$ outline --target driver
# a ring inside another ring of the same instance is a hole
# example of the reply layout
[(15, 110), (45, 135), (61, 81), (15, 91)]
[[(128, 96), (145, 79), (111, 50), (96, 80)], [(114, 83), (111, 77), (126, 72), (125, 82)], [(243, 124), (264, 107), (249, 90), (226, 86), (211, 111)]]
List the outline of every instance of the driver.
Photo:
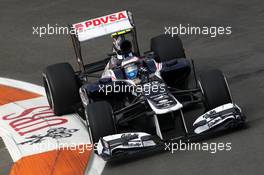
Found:
[(124, 35), (118, 35), (114, 37), (113, 38), (113, 54), (108, 64), (107, 69), (113, 69), (117, 67), (118, 66), (122, 67), (123, 69), (124, 74), (127, 79), (132, 80), (136, 83), (139, 81), (139, 76), (140, 72), (138, 63), (139, 57), (135, 56), (132, 51), (132, 43), (124, 37), (126, 36)]
[(121, 66), (123, 69), (126, 79), (131, 80), (132, 80), (137, 84), (143, 81), (143, 82), (147, 80), (148, 78), (148, 72), (146, 68), (142, 67), (142, 63), (138, 57), (134, 56), (130, 57), (129, 57), (123, 60)]

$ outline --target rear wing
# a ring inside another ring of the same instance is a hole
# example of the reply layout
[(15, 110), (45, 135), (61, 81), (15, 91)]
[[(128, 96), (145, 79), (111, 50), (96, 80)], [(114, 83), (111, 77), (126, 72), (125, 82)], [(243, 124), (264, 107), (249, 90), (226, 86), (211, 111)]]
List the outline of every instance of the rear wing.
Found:
[(104, 67), (109, 59), (109, 58), (87, 65), (84, 64), (82, 56), (81, 47), (81, 43), (88, 40), (99, 37), (116, 33), (127, 30), (130, 30), (132, 35), (132, 44), (134, 49), (134, 53), (136, 56), (140, 56), (140, 54), (137, 39), (136, 29), (133, 18), (132, 13), (128, 11), (121, 11), (116, 13), (115, 13), (101, 17), (96, 18), (77, 23), (75, 24), (69, 25), (70, 29), (75, 32), (70, 34), (72, 41), (77, 61), (80, 71), (90, 73), (96, 72), (104, 69)]
[(122, 11), (120, 12), (115, 13), (108, 15), (88, 20), (74, 24), (72, 26), (75, 31), (75, 34), (78, 40), (81, 42), (89, 40), (95, 38), (110, 34), (120, 31), (130, 29), (132, 29), (134, 26), (131, 13), (127, 11)]

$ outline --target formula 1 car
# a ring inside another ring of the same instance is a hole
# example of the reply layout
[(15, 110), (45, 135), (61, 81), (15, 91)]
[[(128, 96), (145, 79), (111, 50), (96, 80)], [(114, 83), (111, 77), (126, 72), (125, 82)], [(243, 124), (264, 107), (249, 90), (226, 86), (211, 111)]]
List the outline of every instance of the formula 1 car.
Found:
[[(203, 73), (197, 78), (193, 60), (186, 58), (182, 42), (178, 36), (160, 35), (151, 39), (150, 50), (141, 56), (138, 45), (135, 25), (131, 12), (123, 11), (120, 12), (74, 24), (68, 27), (77, 31), (71, 35), (79, 70), (75, 72), (69, 63), (61, 63), (49, 66), (43, 71), (43, 80), (49, 104), (56, 115), (63, 115), (73, 112), (77, 112), (86, 120), (88, 132), (93, 143), (98, 143), (96, 152), (106, 160), (147, 150), (151, 150), (163, 145), (165, 141), (186, 140), (242, 125), (245, 121), (245, 117), (237, 104), (233, 103), (225, 76), (220, 70), (210, 70)], [(81, 53), (81, 42), (108, 34), (112, 36), (113, 42), (112, 51), (106, 59), (85, 65)], [(188, 123), (184, 115), (184, 109), (191, 109), (203, 105), (205, 113)], [(190, 87), (191, 76), (194, 82), (192, 87)]]

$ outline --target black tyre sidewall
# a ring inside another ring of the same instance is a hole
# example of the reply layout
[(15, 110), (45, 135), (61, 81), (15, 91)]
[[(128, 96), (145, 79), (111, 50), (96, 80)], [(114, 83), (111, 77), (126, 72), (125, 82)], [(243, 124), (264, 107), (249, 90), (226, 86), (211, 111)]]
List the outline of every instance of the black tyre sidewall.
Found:
[(186, 58), (185, 53), (181, 39), (176, 35), (173, 37), (172, 37), (169, 35), (162, 34), (151, 39), (151, 51), (152, 51), (158, 56), (154, 58), (158, 62), (163, 62), (168, 61), (179, 58)]
[[(74, 105), (80, 102), (80, 98), (78, 90), (79, 88), (75, 74), (73, 69), (69, 63), (60, 63), (53, 65), (49, 66), (44, 70), (43, 75), (43, 81), (45, 89), (49, 103), (53, 110), (56, 115), (62, 115), (67, 114), (73, 112), (73, 105)], [(53, 102), (53, 107), (52, 105)]]
[(203, 73), (203, 74), (200, 75), (200, 84), (203, 94), (204, 98), (204, 102), (206, 109), (206, 110), (210, 110), (222, 105), (229, 103), (232, 103), (232, 100), (227, 83), (223, 74), (220, 70), (214, 69), (216, 70), (211, 70)]
[(116, 132), (113, 118), (113, 114), (111, 105), (108, 102), (104, 101), (98, 101), (100, 102), (95, 102), (87, 105), (85, 109), (86, 115), (86, 120), (88, 120), (89, 128), (91, 133), (93, 143), (96, 143), (102, 137), (109, 135), (115, 134)]

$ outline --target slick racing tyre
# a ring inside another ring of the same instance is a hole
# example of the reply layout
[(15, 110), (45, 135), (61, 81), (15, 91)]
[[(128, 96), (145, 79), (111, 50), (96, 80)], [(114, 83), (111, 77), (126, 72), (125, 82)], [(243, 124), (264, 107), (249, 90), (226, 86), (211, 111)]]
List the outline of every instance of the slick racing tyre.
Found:
[(202, 73), (200, 76), (200, 80), (199, 82), (200, 88), (202, 92), (204, 99), (204, 104), (207, 111), (208, 111), (217, 107), (228, 103), (232, 103), (232, 100), (228, 85), (225, 77), (221, 71), (219, 70), (210, 70), (210, 71)]
[(172, 37), (169, 35), (162, 34), (151, 39), (151, 51), (153, 51), (155, 53), (156, 57), (155, 56), (155, 61), (161, 63), (159, 62), (164, 62), (179, 58), (186, 58), (185, 53), (181, 39), (176, 35), (177, 36)]
[[(185, 53), (181, 39), (176, 35), (177, 36), (172, 37), (169, 35), (162, 34), (151, 39), (151, 51), (153, 51), (155, 56), (154, 58), (157, 63), (163, 63), (162, 68), (160, 72), (163, 79), (166, 83), (168, 85), (176, 88), (183, 89), (187, 89), (189, 81), (188, 78), (190, 74), (191, 70), (190, 62), (186, 58)], [(179, 65), (181, 66), (176, 66)]]
[(53, 111), (55, 115), (62, 115), (74, 112), (73, 110), (73, 106), (81, 101), (80, 98), (78, 90), (79, 88), (75, 74), (73, 69), (69, 63), (58, 63), (60, 64), (56, 64), (48, 66), (43, 72), (43, 84), (45, 89), (48, 102)]
[(94, 143), (98, 142), (100, 138), (105, 136), (115, 134), (116, 132), (113, 118), (112, 109), (111, 105), (108, 102), (104, 101), (100, 101), (92, 103), (91, 103), (86, 106), (85, 111), (86, 118), (88, 126), (89, 134), (90, 134), (90, 138), (92, 138), (93, 143)]

